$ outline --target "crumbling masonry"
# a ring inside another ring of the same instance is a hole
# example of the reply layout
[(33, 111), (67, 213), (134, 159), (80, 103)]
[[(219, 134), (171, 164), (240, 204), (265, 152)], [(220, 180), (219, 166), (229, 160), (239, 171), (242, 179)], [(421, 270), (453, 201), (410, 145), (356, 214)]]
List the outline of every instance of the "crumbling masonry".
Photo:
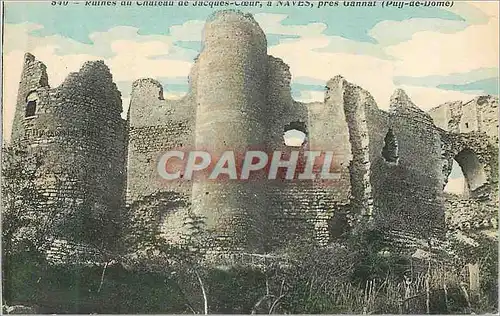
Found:
[[(326, 245), (350, 226), (368, 219), (371, 224), (397, 236), (413, 235), (425, 238), (442, 233), (447, 225), (478, 229), (496, 227), (497, 188), (498, 99), (490, 96), (477, 98), (465, 104), (458, 102), (444, 104), (426, 113), (417, 107), (401, 89), (391, 96), (389, 112), (379, 110), (370, 93), (338, 76), (327, 82), (324, 101), (305, 104), (292, 100), (290, 88), (291, 76), (288, 66), (279, 59), (268, 55), (265, 35), (252, 16), (232, 11), (220, 11), (206, 22), (202, 49), (189, 76), (190, 92), (180, 100), (164, 100), (162, 84), (152, 79), (139, 79), (133, 83), (129, 112), (126, 121), (120, 117), (122, 106), (119, 92), (104, 62), (86, 62), (78, 73), (73, 73), (57, 88), (49, 88), (45, 66), (31, 55), (26, 54), (17, 103), (12, 141), (44, 153), (46, 159), (40, 173), (40, 187), (52, 200), (63, 201), (62, 212), (77, 212), (82, 204), (115, 212), (141, 201), (170, 194), (177, 202), (168, 201), (168, 210), (161, 215), (161, 230), (164, 237), (174, 242), (182, 242), (190, 238), (189, 223), (195, 218), (202, 218), (205, 250), (216, 253), (241, 252), (265, 253), (303, 241)], [(306, 134), (307, 140), (300, 150), (328, 150), (336, 153), (335, 163), (342, 177), (327, 185), (320, 180), (223, 182), (164, 181), (158, 175), (156, 165), (160, 155), (172, 149), (206, 149), (215, 154), (230, 149), (238, 151), (248, 148), (288, 151), (297, 149), (284, 145), (283, 132), (295, 128)], [(452, 196), (443, 192), (454, 159), (460, 164), (468, 183), (468, 196)], [(63, 184), (55, 185), (54, 177), (63, 180)]]

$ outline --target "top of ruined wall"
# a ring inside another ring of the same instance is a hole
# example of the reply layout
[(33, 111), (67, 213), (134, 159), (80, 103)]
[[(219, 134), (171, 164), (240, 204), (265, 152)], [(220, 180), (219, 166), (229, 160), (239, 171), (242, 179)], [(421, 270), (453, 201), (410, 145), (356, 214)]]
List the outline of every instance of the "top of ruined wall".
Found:
[(204, 27), (202, 37), (202, 42), (203, 44), (202, 51), (213, 41), (214, 45), (218, 42), (213, 40), (214, 38), (221, 37), (225, 34), (233, 33), (236, 37), (233, 39), (238, 42), (242, 42), (250, 40), (254, 41), (254, 44), (260, 47), (267, 48), (267, 40), (264, 32), (251, 14), (246, 14), (237, 10), (222, 10), (214, 13), (208, 18)]
[(400, 89), (396, 89), (396, 90), (391, 97), (390, 102), (390, 106), (389, 113), (394, 114), (400, 116), (405, 116), (412, 119), (413, 121), (417, 121), (426, 124), (430, 125), (434, 125), (431, 116), (415, 105), (408, 96), (404, 90)]
[(29, 73), (31, 77), (30, 80), (33, 83), (41, 87), (49, 87), (48, 81), (48, 77), (46, 69), (46, 65), (41, 62), (42, 61), (37, 60), (35, 56), (30, 53), (26, 53), (24, 58), (24, 62), (25, 72)]
[[(58, 87), (51, 88), (48, 83), (48, 78), (46, 67), (42, 62), (37, 60), (32, 54), (26, 53), (24, 66), (21, 79), (16, 110), (16, 121), (23, 121), (27, 95), (32, 91), (36, 91), (43, 96), (41, 102), (37, 106), (37, 115), (50, 113), (70, 115), (77, 112), (81, 109), (92, 113), (99, 114), (106, 113), (118, 119), (122, 111), (121, 94), (118, 90), (114, 82), (110, 71), (103, 61), (91, 61), (85, 62), (78, 72), (71, 72)], [(18, 124), (16, 128), (21, 128)]]
[(460, 133), (483, 132), (488, 136), (493, 144), (498, 143), (498, 97), (489, 95), (477, 97), (467, 102), (457, 101), (444, 103), (428, 111), (429, 115), (433, 118), (435, 125), (444, 130), (453, 133)]
[(73, 103), (73, 106), (85, 108), (89, 111), (105, 113), (110, 116), (119, 119), (122, 111), (122, 107), (121, 94), (113, 80), (112, 74), (109, 69), (102, 60), (97, 61), (91, 61), (85, 62), (78, 72), (70, 73), (61, 85), (56, 89), (65, 96), (71, 98), (78, 98), (79, 102)]
[[(125, 161), (126, 133), (126, 122), (121, 117), (121, 97), (108, 68), (103, 61), (92, 61), (84, 63), (79, 72), (70, 73), (62, 84), (55, 88), (49, 88), (46, 67), (31, 54), (26, 54), (26, 61), (21, 80), (13, 128), (13, 142), (20, 142), (38, 150), (44, 157), (44, 165), (48, 172), (56, 172), (71, 173), (76, 177), (82, 178), (93, 172), (104, 175), (109, 170), (117, 168), (111, 177), (118, 178)], [(25, 110), (27, 105), (26, 96), (34, 90), (37, 92), (35, 115), (26, 117)], [(106, 168), (103, 172), (96, 172), (100, 168)]]
[[(79, 71), (70, 73), (58, 87), (50, 88), (45, 65), (31, 54), (27, 52), (19, 89), (13, 128), (13, 141), (21, 140), (31, 145), (43, 144), (47, 145), (54, 144), (61, 150), (80, 152), (86, 153), (86, 146), (93, 146), (107, 139), (109, 143), (103, 147), (100, 155), (119, 160), (123, 160), (123, 146), (125, 146), (126, 122), (121, 117), (122, 108), (121, 95), (114, 82), (110, 71), (103, 61), (91, 61), (85, 62)], [(35, 100), (36, 108), (35, 115), (26, 117), (25, 112), (27, 104), (26, 96), (35, 90), (37, 94)], [(62, 164), (63, 159), (68, 158), (63, 155), (58, 158)]]

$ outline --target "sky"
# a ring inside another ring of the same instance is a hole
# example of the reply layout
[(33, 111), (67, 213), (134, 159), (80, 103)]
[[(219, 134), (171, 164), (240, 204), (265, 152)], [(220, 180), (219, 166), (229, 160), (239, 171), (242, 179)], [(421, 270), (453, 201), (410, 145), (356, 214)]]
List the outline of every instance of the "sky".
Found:
[[(499, 1), (455, 1), (452, 7), (398, 8), (366, 7), (344, 7), (326, 8), (280, 7), (237, 7), (242, 11), (252, 13), (266, 34), (269, 54), (282, 59), (289, 65), (292, 73), (292, 94), (296, 100), (306, 102), (323, 101), (325, 82), (338, 74), (369, 91), (383, 110), (388, 108), (391, 94), (398, 88), (404, 89), (416, 105), (426, 110), (448, 101), (467, 101), (479, 95), (491, 94), (498, 95), (499, 75)], [(27, 2), (17, 1), (4, 3), (4, 48), (3, 135), (7, 141), (10, 136), (14, 108), (24, 53), (29, 52), (46, 64), (51, 87), (57, 87), (70, 72), (77, 71), (86, 60), (104, 60), (110, 69), (122, 95), (124, 109), (123, 117), (128, 109), (132, 81), (141, 78), (155, 78), (164, 85), (165, 98), (179, 99), (188, 91), (187, 77), (201, 46), (202, 29), (207, 17), (220, 8), (200, 7), (152, 7), (138, 6), (88, 7), (83, 2), (52, 6), (49, 2)]]

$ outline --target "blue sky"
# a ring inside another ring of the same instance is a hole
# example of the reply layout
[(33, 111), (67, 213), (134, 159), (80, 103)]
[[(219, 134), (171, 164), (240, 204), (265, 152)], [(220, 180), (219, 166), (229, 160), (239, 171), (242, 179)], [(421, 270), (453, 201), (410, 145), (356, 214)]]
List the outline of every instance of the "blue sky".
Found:
[[(66, 6), (51, 6), (46, 3), (7, 3), (5, 19), (6, 23), (21, 23), (27, 21), (43, 25), (43, 29), (32, 32), (33, 35), (40, 36), (61, 35), (88, 44), (93, 43), (89, 37), (91, 33), (105, 31), (117, 25), (137, 26), (139, 35), (169, 35), (168, 27), (181, 24), (188, 20), (205, 20), (214, 10), (208, 7), (140, 7), (136, 6), (128, 7), (85, 7), (83, 3)], [(461, 15), (446, 10), (433, 8), (408, 8), (404, 10), (396, 8), (383, 8), (379, 6), (374, 8), (352, 7), (341, 6), (336, 9), (288, 7), (275, 7), (245, 8), (245, 12), (254, 13), (284, 14), (288, 17), (282, 21), (282, 25), (304, 25), (312, 23), (325, 23), (327, 27), (323, 34), (340, 36), (357, 41), (377, 43), (375, 39), (369, 35), (368, 31), (381, 21), (388, 20), (400, 21), (412, 18), (424, 18), (441, 19), (455, 21), (466, 21)], [(476, 15), (472, 19), (478, 22), (488, 20), (478, 9), (471, 8), (471, 14)], [(241, 7), (229, 6), (224, 8), (242, 9)]]
[[(339, 74), (370, 91), (381, 109), (387, 108), (390, 96), (396, 88), (404, 88), (418, 106), (428, 109), (450, 100), (468, 100), (480, 94), (498, 94), (498, 2), (478, 1), (473, 2), (455, 1), (453, 8), (365, 8), (361, 7), (313, 8), (286, 7), (238, 8), (253, 14), (267, 36), (269, 54), (283, 59), (290, 67), (292, 74), (292, 93), (296, 99), (305, 102), (322, 101), (325, 81)], [(66, 6), (51, 6), (49, 2), (28, 2), (16, 1), (5, 4), (5, 77), (14, 79), (6, 81), (4, 97), (4, 131), (8, 135), (24, 51), (29, 51), (48, 66), (50, 86), (56, 86), (62, 82), (69, 72), (78, 70), (84, 61), (103, 59), (110, 68), (123, 96), (124, 110), (128, 105), (131, 84), (136, 78), (151, 77), (157, 79), (164, 85), (166, 98), (178, 98), (187, 92), (187, 77), (201, 46), (201, 34), (204, 22), (215, 10), (205, 7), (114, 7), (86, 7), (83, 2)]]

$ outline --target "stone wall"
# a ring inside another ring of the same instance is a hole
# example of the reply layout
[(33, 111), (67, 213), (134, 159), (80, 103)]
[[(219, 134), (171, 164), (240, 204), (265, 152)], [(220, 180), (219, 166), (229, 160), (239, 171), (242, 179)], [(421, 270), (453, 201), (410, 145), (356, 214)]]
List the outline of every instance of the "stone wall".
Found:
[(189, 194), (191, 189), (181, 182), (172, 183), (163, 181), (158, 175), (157, 164), (160, 156), (169, 150), (180, 149), (184, 150), (193, 146), (194, 110), (189, 96), (181, 100), (164, 100), (163, 95), (163, 88), (159, 82), (151, 79), (139, 79), (133, 83), (129, 113), (129, 141), (127, 170), (128, 174), (127, 191), (127, 203), (132, 203), (144, 197), (159, 191), (172, 190)]
[(453, 160), (457, 162), (461, 168), (465, 178), (467, 189), (463, 195), (443, 194), (446, 215), (447, 227), (464, 231), (479, 231), (497, 228), (498, 214), (498, 98), (491, 96), (482, 96), (465, 103), (461, 102), (449, 102), (430, 110), (429, 113), (440, 130), (442, 142), (443, 170), (444, 181), (443, 185), (447, 184), (447, 178), (451, 172)]
[[(46, 161), (40, 172), (40, 186), (51, 199), (64, 202), (64, 208), (76, 212), (84, 206), (110, 214), (127, 204), (137, 226), (160, 231), (169, 241), (184, 242), (193, 235), (193, 223), (201, 219), (202, 225), (196, 227), (201, 246), (210, 253), (261, 253), (275, 251), (304, 242), (325, 245), (352, 227), (368, 222), (393, 235), (426, 238), (445, 229), (445, 210), (449, 224), (455, 209), (465, 212), (471, 209), (491, 223), (498, 194), (498, 154), (494, 151), (498, 144), (498, 99), (489, 96), (477, 98), (467, 103), (453, 102), (442, 105), (426, 113), (419, 109), (402, 90), (397, 90), (391, 98), (389, 112), (380, 110), (369, 92), (339, 76), (334, 77), (325, 84), (325, 101), (306, 104), (293, 100), (290, 89), (291, 75), (289, 68), (282, 60), (268, 55), (265, 35), (252, 16), (233, 11), (220, 11), (209, 18), (204, 30), (203, 50), (197, 58), (188, 79), (191, 91), (181, 100), (164, 100), (164, 86), (154, 79), (139, 79), (133, 83), (128, 119), (122, 121), (120, 95), (106, 66), (101, 62), (87, 62), (79, 72), (70, 74), (61, 86), (53, 89), (49, 87), (45, 66), (31, 55), (26, 55), (13, 128), (13, 140), (43, 153)], [(264, 172), (254, 172), (250, 181), (193, 179), (163, 180), (158, 173), (159, 158), (168, 151), (177, 150), (187, 153), (193, 149), (208, 151), (215, 160), (227, 149), (241, 154), (250, 149), (283, 152), (283, 159), (293, 151), (334, 151), (333, 170), (339, 174), (338, 180), (315, 179), (298, 181), (281, 178), (270, 182)], [(442, 193), (454, 158), (464, 169), (471, 191), (470, 197), (457, 199)], [(299, 147), (286, 146), (282, 135), (289, 129), (301, 130), (306, 136), (306, 141)], [(36, 102), (36, 114), (25, 119), (26, 110)]]
[(348, 160), (351, 178), (350, 179), (353, 200), (351, 205), (353, 212), (360, 216), (372, 216), (372, 207), (373, 201), (371, 180), (370, 182), (371, 172), (370, 167), (371, 165), (369, 147), (370, 141), (368, 132), (367, 117), (369, 107), (373, 105), (372, 99), (363, 89), (348, 82), (343, 78), (338, 76), (329, 81), (327, 86), (329, 90), (326, 97), (326, 101), (342, 105), (347, 126), (349, 138), (349, 142), (352, 149), (352, 159)]
[[(178, 150), (187, 151), (194, 146), (194, 117), (195, 113), (191, 94), (181, 100), (164, 100), (163, 95), (163, 86), (158, 82), (151, 79), (139, 79), (133, 83), (128, 117), (129, 123), (129, 141), (127, 163), (127, 205), (137, 205), (142, 202), (149, 206), (150, 198), (162, 193), (178, 194), (182, 200), (190, 200), (192, 184), (182, 179), (174, 181), (166, 181), (159, 176), (158, 169), (158, 163), (161, 156), (171, 150)], [(188, 203), (183, 203), (178, 206), (171, 206), (168, 213), (162, 215), (161, 223), (157, 223), (161, 232), (170, 240), (177, 240), (185, 233), (184, 226), (184, 220), (188, 215)], [(139, 220), (148, 221), (142, 214), (134, 214), (134, 218)], [(140, 211), (141, 207), (134, 206), (132, 210)]]
[[(48, 198), (47, 204), (56, 204), (61, 211), (59, 215), (65, 214), (65, 221), (76, 216), (75, 214), (91, 210), (91, 217), (112, 223), (120, 219), (124, 198), (126, 146), (126, 122), (119, 116), (122, 110), (120, 94), (112, 80), (112, 76), (103, 62), (88, 62), (83, 65), (79, 72), (71, 73), (59, 87), (49, 88), (45, 66), (30, 54), (26, 54), (19, 92), (14, 122), (12, 144), (19, 144), (40, 155), (44, 164), (38, 169), (39, 177), (37, 181), (40, 189)], [(28, 113), (27, 107), (32, 107), (33, 112)], [(118, 227), (107, 227), (110, 231)]]
[[(268, 63), (266, 37), (251, 15), (238, 14), (231, 11), (222, 11), (214, 14), (206, 23), (203, 34), (203, 49), (197, 60), (196, 109), (195, 147), (199, 150), (209, 151), (213, 159), (218, 159), (225, 150), (232, 150), (238, 155), (251, 148), (265, 149), (267, 137), (267, 120), (269, 109), (267, 102), (267, 87)], [(265, 213), (268, 208), (265, 188), (260, 183), (263, 179), (264, 173), (254, 173), (249, 181), (194, 180), (192, 202), (194, 215), (205, 219), (205, 230), (208, 234), (209, 248), (225, 249), (241, 249), (247, 251), (263, 251), (264, 238), (267, 234)]]
[[(439, 198), (442, 188), (442, 168), (440, 136), (430, 117), (413, 104), (402, 90), (397, 90), (391, 99), (390, 111), (386, 112), (379, 109), (370, 93), (338, 76), (328, 83), (327, 100), (333, 99), (335, 103), (343, 105), (347, 126), (343, 128), (349, 133), (349, 144), (353, 155), (350, 161), (350, 180), (352, 196), (348, 209), (358, 220), (364, 217), (383, 230), (402, 230), (412, 234), (421, 235), (427, 232), (444, 228), (444, 211), (442, 202)], [(331, 115), (326, 117), (331, 121)]]
[(436, 126), (450, 132), (457, 133), (483, 132), (490, 137), (492, 143), (498, 143), (498, 98), (489, 95), (475, 98), (468, 102), (464, 103), (460, 101), (454, 102), (449, 102), (436, 107), (432, 109), (428, 112), (433, 119)]
[[(205, 25), (203, 50), (197, 59), (189, 78), (191, 90), (186, 98), (178, 102), (161, 100), (162, 86), (152, 79), (142, 79), (134, 83), (130, 111), (130, 141), (128, 157), (128, 202), (132, 203), (156, 192), (176, 191), (189, 195), (192, 183), (191, 208), (171, 217), (166, 225), (171, 235), (182, 231), (190, 215), (204, 218), (210, 244), (205, 247), (219, 250), (240, 249), (261, 251), (279, 248), (302, 239), (315, 240), (324, 243), (328, 242), (333, 210), (350, 203), (350, 174), (349, 165), (351, 158), (347, 119), (342, 106), (332, 100), (309, 105), (292, 100), (290, 89), (291, 76), (288, 66), (279, 59), (267, 55), (266, 38), (253, 17), (230, 11), (223, 11), (212, 16)], [(342, 176), (330, 184), (319, 180), (309, 181), (265, 180), (262, 174), (253, 174), (254, 178), (247, 182), (172, 182), (159, 185), (155, 157), (160, 149), (166, 151), (174, 148), (208, 150), (215, 159), (225, 150), (245, 151), (250, 148), (287, 153), (295, 149), (284, 145), (283, 132), (293, 128), (301, 129), (307, 136), (307, 141), (300, 150), (326, 150), (335, 152), (334, 169)], [(179, 118), (186, 118), (186, 124), (179, 124)], [(187, 109), (182, 112), (172, 109)]]
[(441, 145), (440, 135), (434, 126), (430, 117), (416, 106), (402, 90), (398, 90), (391, 96), (389, 113), (384, 121), (375, 119), (380, 115), (368, 115), (370, 142), (371, 180), (373, 188), (375, 215), (378, 226), (387, 229), (403, 230), (420, 235), (425, 235), (444, 228), (444, 214), (442, 202), (439, 198), (442, 187), (443, 178), (442, 174)]
[[(325, 244), (364, 217), (381, 228), (426, 237), (430, 231), (443, 231), (445, 223), (445, 199), (441, 193), (449, 173), (446, 145), (458, 142), (442, 133), (443, 129), (435, 126), (431, 117), (443, 116), (450, 131), (457, 133), (476, 129), (491, 130), (495, 101), (482, 98), (464, 106), (444, 107), (425, 113), (414, 104), (402, 90), (397, 90), (391, 100), (390, 112), (380, 110), (368, 92), (338, 76), (327, 82), (324, 102), (306, 104), (294, 101), (290, 91), (291, 74), (288, 66), (280, 59), (267, 55), (265, 36), (251, 16), (232, 11), (222, 11), (209, 18), (204, 30), (204, 44), (191, 73), (189, 97), (180, 102), (196, 113), (186, 128), (169, 127), (181, 134), (190, 135), (195, 148), (208, 150), (216, 156), (225, 150), (244, 150), (251, 148), (288, 153), (292, 150), (330, 150), (335, 152), (335, 167), (341, 178), (327, 184), (317, 180), (305, 181), (273, 181), (242, 183), (194, 182), (191, 200), (194, 215), (204, 218), (211, 245), (206, 246), (217, 251), (241, 250), (250, 251), (270, 251), (307, 240)], [(166, 109), (163, 101), (155, 100), (162, 88), (156, 83), (141, 104), (154, 104), (149, 118), (144, 119), (144, 128), (153, 128)], [(284, 144), (283, 133), (289, 129), (298, 129), (306, 134), (306, 142), (300, 147), (293, 148)], [(141, 186), (158, 189), (151, 181), (152, 174), (141, 179), (141, 184), (133, 183), (135, 178), (129, 178), (130, 196), (146, 196), (150, 191), (137, 189)], [(140, 169), (144, 162), (135, 162), (129, 151), (129, 175), (133, 173), (132, 164)], [(175, 226), (184, 225), (181, 215), (169, 228), (176, 233)], [(144, 146), (151, 146), (151, 139), (138, 142)], [(435, 119), (437, 125), (443, 128), (443, 122)], [(137, 113), (144, 112), (142, 105)], [(481, 118), (476, 122), (470, 118)]]

